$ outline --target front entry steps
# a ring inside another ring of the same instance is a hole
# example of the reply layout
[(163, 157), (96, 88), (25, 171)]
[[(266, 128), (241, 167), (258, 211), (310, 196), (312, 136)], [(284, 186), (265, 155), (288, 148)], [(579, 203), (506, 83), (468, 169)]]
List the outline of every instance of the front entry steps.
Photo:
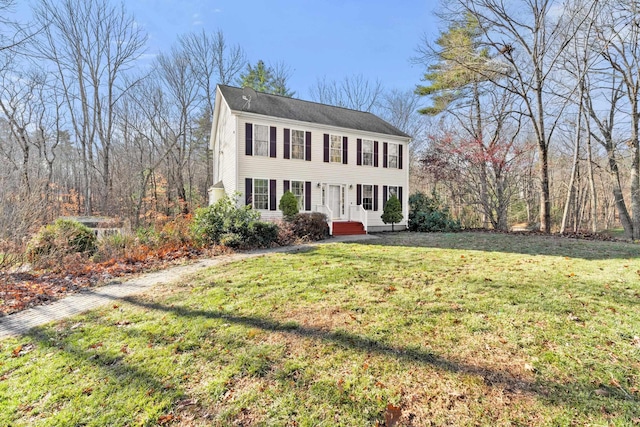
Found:
[(362, 235), (367, 234), (362, 223), (353, 221), (333, 221), (333, 236), (358, 235)]

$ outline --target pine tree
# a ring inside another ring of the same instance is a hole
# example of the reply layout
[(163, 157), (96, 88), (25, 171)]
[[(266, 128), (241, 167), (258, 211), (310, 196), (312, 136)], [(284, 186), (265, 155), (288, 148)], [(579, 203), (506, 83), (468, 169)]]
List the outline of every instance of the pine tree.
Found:
[(392, 231), (394, 231), (394, 224), (399, 222), (403, 219), (402, 208), (401, 204), (398, 198), (394, 195), (392, 195), (387, 202), (384, 208), (381, 218), (385, 224), (392, 223)]
[(286, 86), (287, 82), (288, 74), (286, 69), (282, 67), (274, 68), (266, 65), (261, 59), (253, 66), (248, 63), (246, 72), (241, 74), (237, 82), (241, 87), (249, 87), (259, 92), (274, 94), (288, 97), (292, 97), (295, 93)]

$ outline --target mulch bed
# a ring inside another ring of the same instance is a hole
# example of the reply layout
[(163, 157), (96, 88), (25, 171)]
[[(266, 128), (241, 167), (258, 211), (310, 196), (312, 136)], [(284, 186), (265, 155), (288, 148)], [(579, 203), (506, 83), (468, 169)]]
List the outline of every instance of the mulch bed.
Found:
[(86, 262), (67, 262), (62, 264), (67, 267), (63, 270), (55, 270), (20, 272), (6, 272), (0, 271), (0, 316), (15, 313), (31, 307), (50, 303), (71, 294), (96, 286), (106, 284), (118, 278), (126, 278), (138, 273), (153, 271), (206, 255), (211, 256), (222, 253), (222, 250), (211, 249), (206, 251), (184, 247), (170, 251), (164, 251), (160, 254), (150, 254), (144, 258), (113, 260), (100, 263)]

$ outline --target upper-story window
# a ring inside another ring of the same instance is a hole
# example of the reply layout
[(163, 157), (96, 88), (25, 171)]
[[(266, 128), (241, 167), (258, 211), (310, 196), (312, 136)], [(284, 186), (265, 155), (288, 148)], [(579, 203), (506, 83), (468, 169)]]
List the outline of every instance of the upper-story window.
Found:
[(259, 156), (276, 158), (276, 135), (277, 131), (276, 127), (271, 126), (254, 124), (247, 122), (245, 125), (245, 155), (250, 156)]
[(329, 163), (337, 163), (348, 164), (348, 136), (331, 135), (325, 132), (324, 137), (324, 143), (323, 147), (324, 155), (324, 162)]
[(362, 140), (362, 165), (369, 166), (374, 166), (374, 144), (372, 140)]
[(298, 159), (305, 160), (305, 132), (300, 130), (291, 130), (291, 159)]
[(269, 156), (269, 126), (254, 124), (254, 134), (253, 155), (258, 156)]
[(399, 163), (398, 159), (399, 155), (399, 151), (398, 144), (389, 143), (388, 148), (388, 167), (391, 168), (398, 168)]
[(403, 148), (402, 144), (383, 142), (383, 168), (390, 168), (403, 169)]
[(341, 163), (343, 162), (342, 156), (343, 152), (342, 145), (342, 137), (335, 135), (330, 135), (330, 162)]

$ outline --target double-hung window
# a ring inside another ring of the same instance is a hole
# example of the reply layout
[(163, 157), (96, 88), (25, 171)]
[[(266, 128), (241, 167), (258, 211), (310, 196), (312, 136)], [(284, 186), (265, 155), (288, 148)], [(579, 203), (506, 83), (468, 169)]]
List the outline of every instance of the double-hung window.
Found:
[(399, 166), (399, 160), (398, 162), (399, 155), (399, 151), (398, 144), (389, 143), (388, 148), (388, 167), (391, 168), (398, 168)]
[(374, 158), (374, 144), (372, 140), (362, 140), (362, 165), (369, 166), (374, 166), (373, 156)]
[(291, 159), (298, 159), (305, 160), (305, 135), (304, 131), (298, 130), (291, 130)]
[(387, 197), (387, 202), (392, 196), (396, 196), (398, 199), (399, 197), (398, 190), (398, 186), (389, 186), (388, 188)]
[(291, 186), (290, 190), (295, 196), (298, 203), (298, 210), (303, 211), (305, 207), (305, 181), (291, 181)]
[(269, 179), (253, 179), (253, 208), (260, 210), (269, 210)]
[(343, 152), (342, 147), (342, 137), (337, 135), (330, 135), (330, 162), (342, 163), (342, 156)]
[(254, 124), (254, 137), (253, 155), (258, 156), (269, 156), (269, 126)]
[(364, 184), (366, 185), (362, 185), (362, 207), (366, 210), (373, 210), (373, 197), (374, 199), (373, 185), (368, 185)]

